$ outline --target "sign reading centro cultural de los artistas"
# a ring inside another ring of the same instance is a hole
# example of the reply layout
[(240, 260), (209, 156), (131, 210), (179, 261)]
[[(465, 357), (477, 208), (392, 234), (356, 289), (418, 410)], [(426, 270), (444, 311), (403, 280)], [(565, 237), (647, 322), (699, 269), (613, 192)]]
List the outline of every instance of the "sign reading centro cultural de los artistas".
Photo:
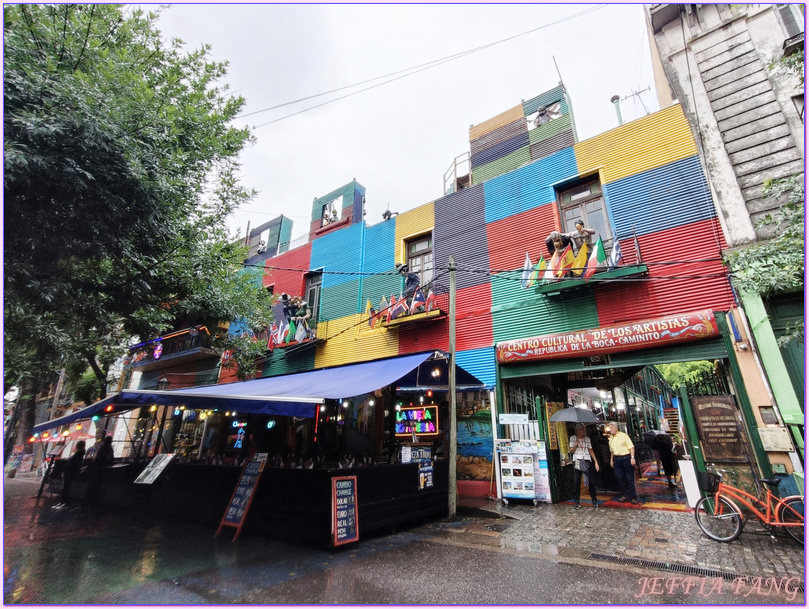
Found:
[(509, 363), (543, 359), (573, 357), (579, 356), (585, 357), (632, 350), (665, 346), (672, 343), (698, 340), (720, 335), (717, 323), (711, 310), (704, 310), (696, 312), (668, 316), (647, 320), (592, 329), (554, 334), (502, 342), (497, 344), (497, 362), (502, 363)]

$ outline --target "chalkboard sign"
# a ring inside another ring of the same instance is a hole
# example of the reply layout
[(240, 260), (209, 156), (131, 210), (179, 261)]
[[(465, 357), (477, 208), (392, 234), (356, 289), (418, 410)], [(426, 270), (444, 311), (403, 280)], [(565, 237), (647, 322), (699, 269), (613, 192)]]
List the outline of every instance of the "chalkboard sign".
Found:
[(232, 541), (237, 539), (243, 525), (262, 472), (267, 462), (254, 459), (246, 464), (217, 531), (215, 537), (220, 533), (223, 526), (230, 526), (238, 528)]
[(333, 545), (337, 546), (358, 541), (359, 535), (357, 512), (358, 512), (357, 493), (357, 476), (348, 476), (346, 477), (337, 477), (332, 479), (332, 501)]
[(153, 458), (153, 459), (135, 480), (135, 484), (152, 484), (159, 476), (174, 456), (174, 453), (162, 453)]

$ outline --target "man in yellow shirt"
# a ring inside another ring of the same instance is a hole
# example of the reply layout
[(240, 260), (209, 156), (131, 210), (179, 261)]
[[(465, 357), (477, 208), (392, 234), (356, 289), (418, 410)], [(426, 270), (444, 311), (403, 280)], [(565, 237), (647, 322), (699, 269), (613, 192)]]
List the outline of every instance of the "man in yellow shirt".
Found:
[(628, 435), (620, 430), (615, 422), (609, 424), (610, 437), (609, 444), (611, 455), (610, 463), (614, 470), (623, 495), (619, 500), (624, 501), (629, 500), (633, 505), (638, 503), (635, 485), (635, 447)]

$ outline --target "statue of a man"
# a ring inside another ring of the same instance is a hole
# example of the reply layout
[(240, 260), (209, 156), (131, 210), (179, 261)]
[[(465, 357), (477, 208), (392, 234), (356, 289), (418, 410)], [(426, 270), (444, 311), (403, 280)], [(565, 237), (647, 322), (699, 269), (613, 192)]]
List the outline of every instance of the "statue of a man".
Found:
[(546, 245), (551, 256), (558, 252), (560, 256), (566, 247), (572, 243), (571, 239), (567, 234), (553, 231), (546, 240)]
[(576, 230), (566, 234), (572, 239), (572, 240), (575, 245), (577, 252), (581, 249), (582, 245), (586, 243), (588, 251), (592, 251), (592, 237), (596, 232), (594, 229), (586, 228), (582, 220), (577, 220), (575, 224)]

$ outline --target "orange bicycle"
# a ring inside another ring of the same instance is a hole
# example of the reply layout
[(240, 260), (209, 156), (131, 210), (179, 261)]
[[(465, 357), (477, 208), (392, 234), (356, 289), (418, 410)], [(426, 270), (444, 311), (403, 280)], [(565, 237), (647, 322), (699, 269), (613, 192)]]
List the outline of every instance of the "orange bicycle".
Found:
[(777, 478), (758, 480), (766, 486), (766, 498), (757, 497), (743, 490), (722, 482), (722, 469), (719, 474), (711, 472), (697, 472), (697, 478), (699, 489), (711, 493), (698, 501), (695, 508), (695, 516), (700, 529), (711, 539), (722, 542), (730, 542), (738, 538), (745, 524), (745, 517), (734, 500), (746, 506), (750, 511), (772, 534), (776, 527), (783, 527), (797, 542), (804, 543), (804, 497), (799, 495), (790, 496), (780, 499), (772, 493), (770, 487), (776, 487), (781, 481)]

